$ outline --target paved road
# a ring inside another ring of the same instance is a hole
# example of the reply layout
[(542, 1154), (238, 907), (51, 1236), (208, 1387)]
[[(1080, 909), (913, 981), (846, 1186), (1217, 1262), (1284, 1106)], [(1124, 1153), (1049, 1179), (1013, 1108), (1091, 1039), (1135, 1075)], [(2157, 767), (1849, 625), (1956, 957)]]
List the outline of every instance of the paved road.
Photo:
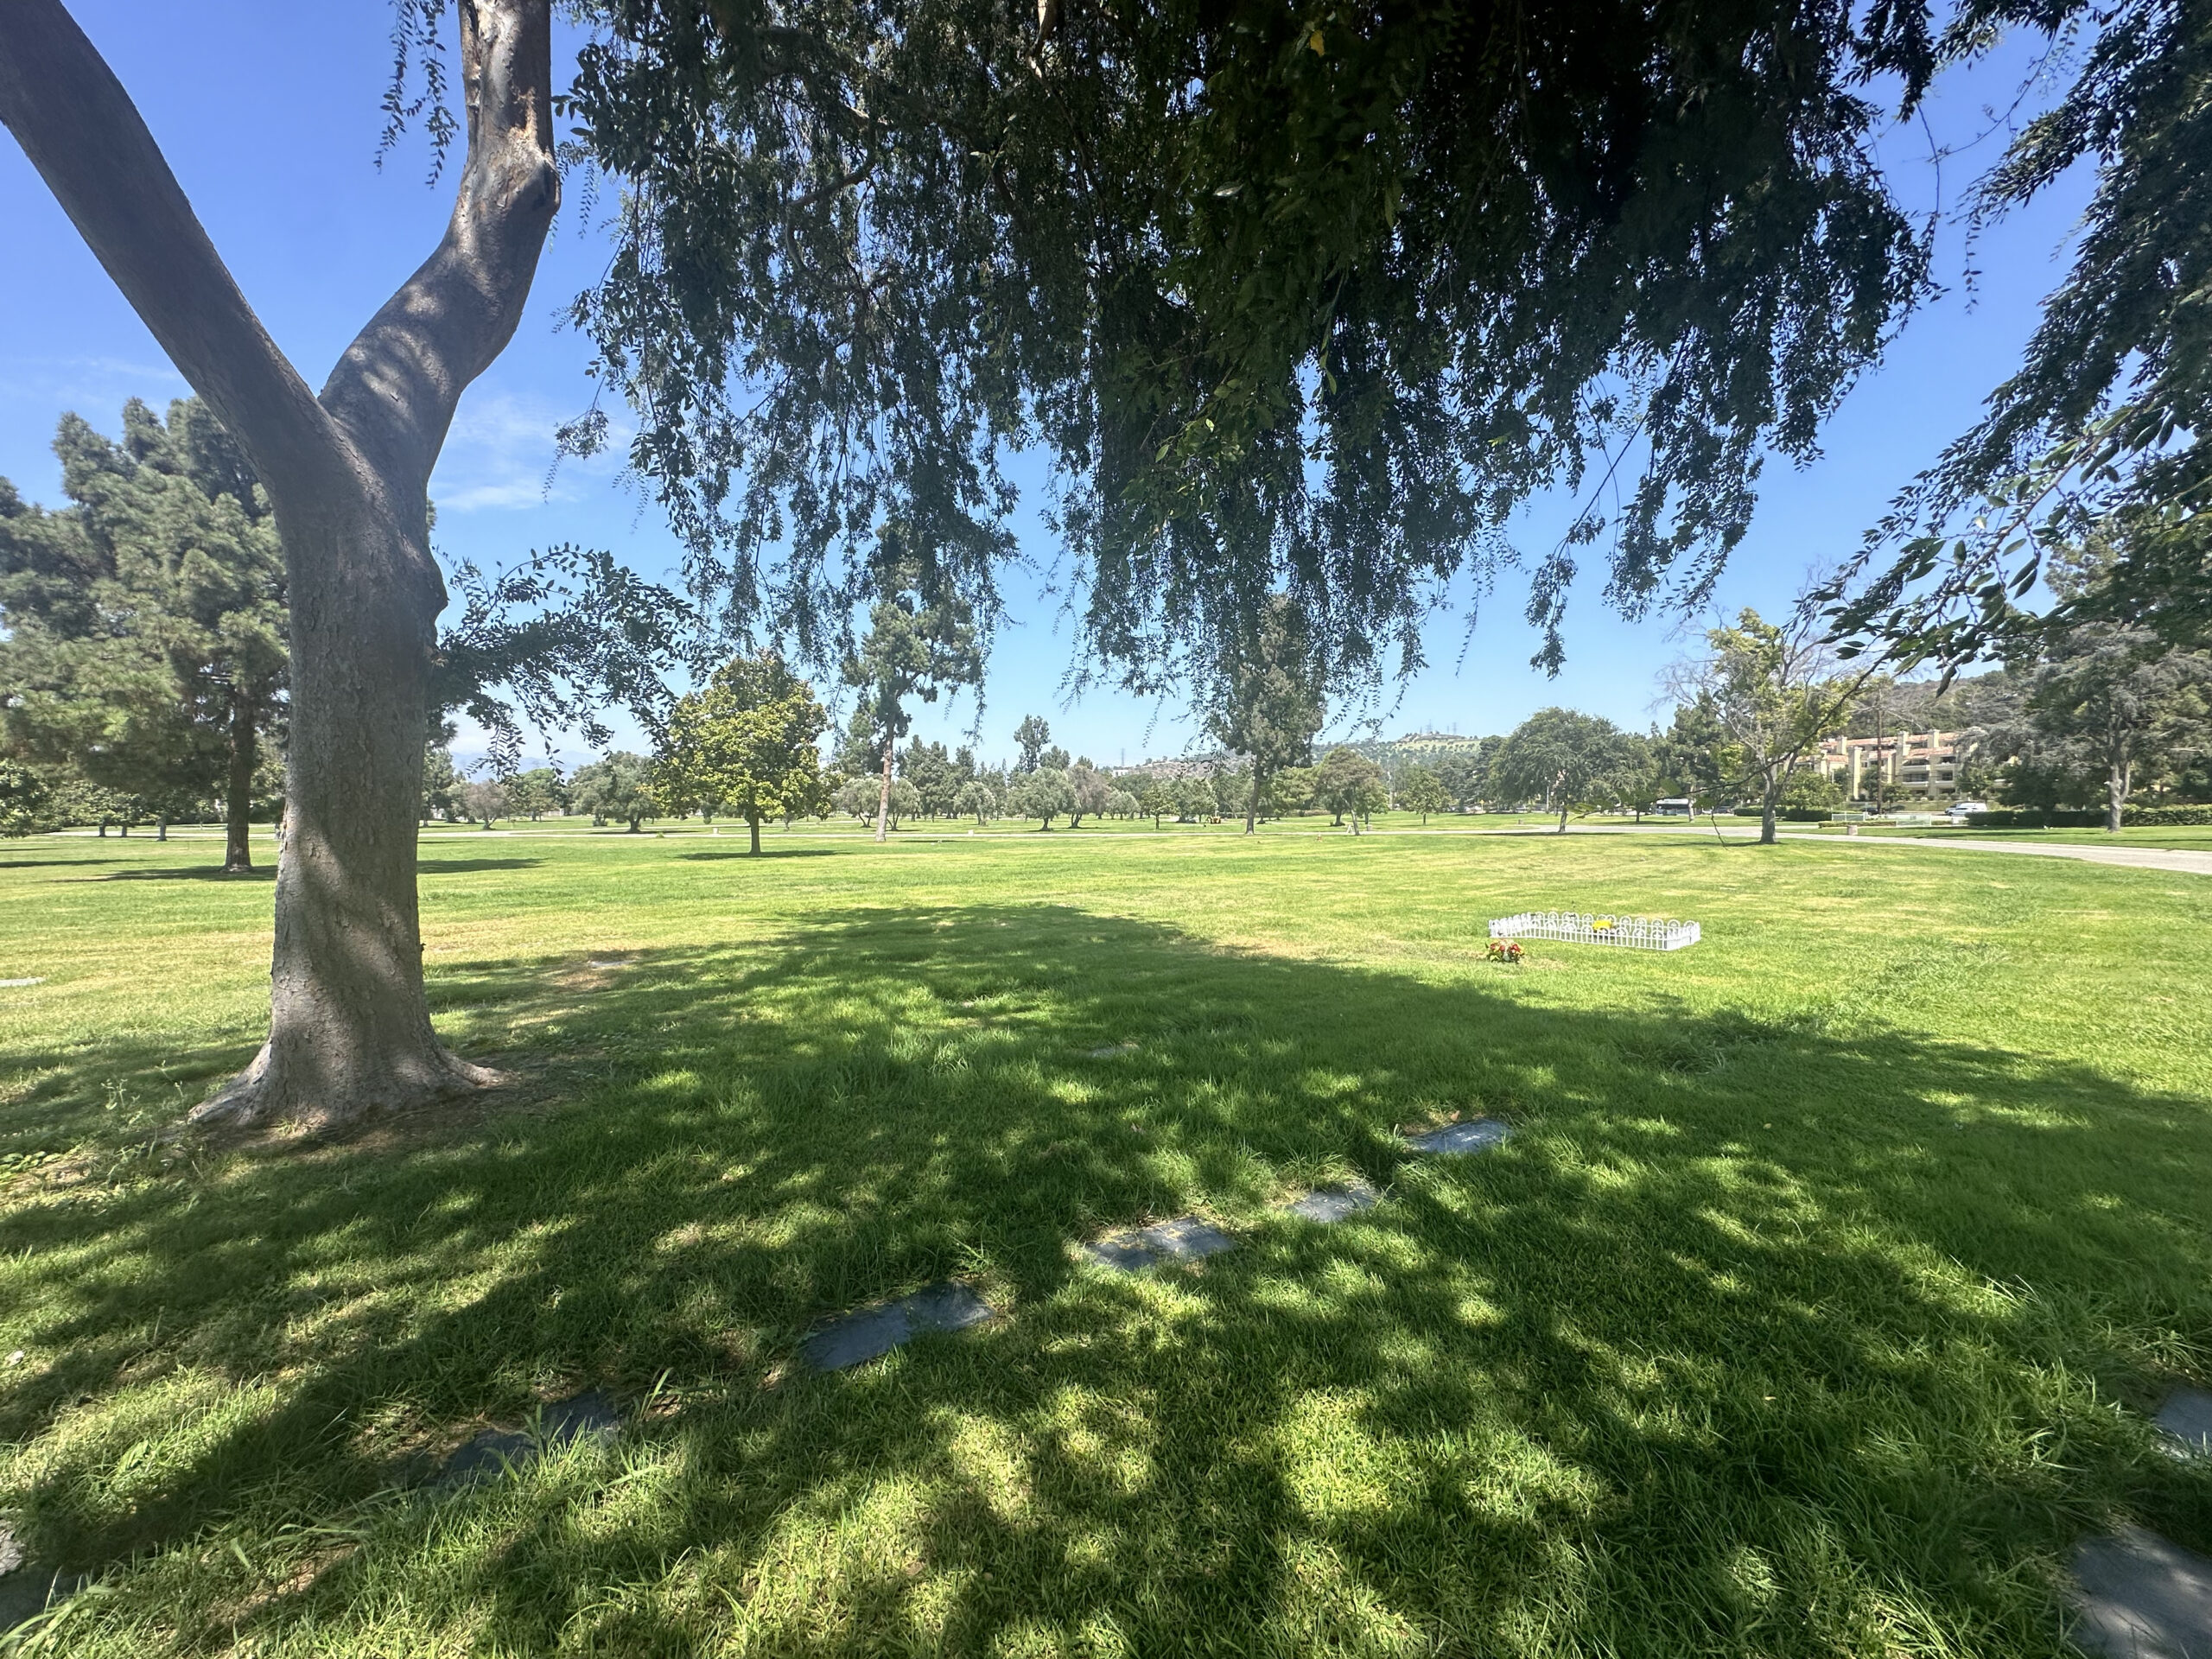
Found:
[[(2012, 842), (1980, 839), (1891, 836), (1842, 836), (1835, 834), (1781, 830), (1782, 838), (1819, 842), (1830, 847), (1936, 849), (1948, 852), (1988, 853), (2064, 859), (2109, 866), (2151, 869), (2171, 873), (2212, 875), (2212, 851), (2161, 849), (2120, 843), (2107, 844)], [(1570, 826), (1569, 834), (1682, 835), (1714, 835), (1713, 827), (1701, 823), (1695, 828), (1613, 825)], [(1726, 824), (1718, 832), (1729, 840), (1754, 840), (1757, 830)], [(1482, 833), (1503, 834), (1549, 834), (1548, 830), (1519, 829)]]
[(1798, 833), (1789, 838), (1862, 846), (1891, 845), (2057, 858), (2098, 864), (2212, 876), (2212, 851), (2161, 849), (2119, 843), (2107, 845), (1892, 836), (1840, 837), (1835, 836)]

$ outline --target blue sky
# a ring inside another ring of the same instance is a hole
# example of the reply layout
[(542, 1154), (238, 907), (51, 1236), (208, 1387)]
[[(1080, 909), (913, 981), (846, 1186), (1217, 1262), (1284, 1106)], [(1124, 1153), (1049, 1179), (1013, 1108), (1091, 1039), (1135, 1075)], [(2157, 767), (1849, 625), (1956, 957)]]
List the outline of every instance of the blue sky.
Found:
[[(72, 10), (130, 90), (245, 292), (308, 382), (318, 385), (353, 334), (437, 241), (449, 193), (424, 187), (429, 156), (419, 138), (374, 165), (390, 55), (386, 0), (201, 0), (189, 7), (144, 0), (71, 0)], [(1720, 606), (1782, 609), (1811, 569), (1847, 555), (1895, 491), (1974, 419), (1986, 394), (2016, 365), (2041, 298), (2056, 282), (2087, 187), (2075, 178), (1972, 249), (1977, 280), (1966, 283), (1967, 237), (1952, 215), (1964, 186), (2000, 140), (1931, 166), (1929, 140), (1956, 147), (1992, 125), (1986, 105), (2010, 104), (2019, 59), (2009, 52), (1976, 76), (1947, 84), (1928, 121), (1885, 136), (1882, 154), (1901, 199), (1917, 210), (1942, 209), (1937, 272), (1947, 291), (1910, 323), (1880, 368), (1857, 386), (1826, 432), (1823, 457), (1804, 470), (1770, 461), (1756, 522), (1719, 587)], [(589, 404), (586, 342), (558, 326), (557, 312), (603, 268), (607, 243), (582, 220), (572, 189), (514, 344), (466, 397), (433, 485), (442, 551), (491, 565), (563, 540), (614, 549), (640, 570), (666, 572), (678, 555), (658, 512), (604, 461), (553, 468), (553, 428)], [(0, 262), (0, 472), (33, 500), (56, 500), (59, 473), (48, 448), (57, 417), (72, 408), (110, 432), (132, 394), (159, 405), (187, 391), (12, 143), (0, 140), (0, 221), (11, 226), (11, 255)], [(1430, 664), (1382, 712), (1383, 730), (1504, 731), (1537, 707), (1564, 702), (1640, 728), (1653, 718), (1656, 674), (1684, 645), (1668, 618), (1627, 624), (1605, 611), (1592, 558), (1569, 615), (1569, 663), (1555, 680), (1527, 666), (1535, 645), (1512, 572), (1486, 601), (1470, 644), (1461, 615), (1446, 611), (1430, 629)], [(1044, 585), (1055, 550), (1026, 506), (1019, 526), (1038, 574), (1010, 575), (1013, 625), (1002, 634), (986, 689), (985, 753), (1010, 753), (1012, 728), (1026, 713), (1043, 712), (1066, 746), (1103, 762), (1180, 751), (1190, 735), (1179, 710), (1096, 692), (1066, 703), (1071, 635)], [(1514, 527), (1517, 544), (1538, 556), (1556, 539), (1567, 505), (1539, 499)], [(976, 715), (965, 700), (923, 712), (918, 731), (957, 737)], [(588, 758), (572, 740), (562, 758)]]

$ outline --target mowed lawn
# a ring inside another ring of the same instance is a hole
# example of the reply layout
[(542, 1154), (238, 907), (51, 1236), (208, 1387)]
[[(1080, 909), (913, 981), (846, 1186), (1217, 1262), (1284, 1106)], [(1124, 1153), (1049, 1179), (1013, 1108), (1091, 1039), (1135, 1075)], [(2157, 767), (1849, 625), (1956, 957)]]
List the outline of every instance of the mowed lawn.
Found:
[[(2061, 1567), (2078, 1536), (2126, 1517), (2212, 1548), (2212, 1471), (2164, 1454), (2144, 1414), (2177, 1380), (2212, 1384), (2212, 880), (1961, 853), (1671, 837), (1067, 833), (893, 842), (776, 836), (757, 861), (728, 838), (584, 834), (427, 839), (427, 964), (441, 1029), (516, 1080), (480, 1106), (340, 1141), (213, 1147), (162, 1131), (256, 1045), (265, 1004), (270, 882), (213, 877), (212, 843), (48, 838), (0, 845), (0, 976), (47, 982), (0, 991), (0, 1502), (31, 1561), (100, 1576), (29, 1639), (72, 1656), (226, 1651), (320, 1655), (773, 1654), (2059, 1655)], [(949, 1276), (975, 1285), (1005, 1317), (834, 1376), (796, 1364), (799, 1339), (836, 1313)], [(1705, 942), (1668, 956), (1540, 944), (1518, 970), (1481, 959), (1486, 917), (1556, 906), (1694, 917)], [(585, 1387), (616, 1400), (626, 1430), (457, 1490), (429, 1481), (452, 1447)], [(1111, 1227), (1197, 1208), (1245, 1239), (1202, 1266), (1125, 1278), (1077, 1264), (1071, 1245)], [(1352, 1173), (1388, 1189), (1386, 1203), (1332, 1228), (1270, 1215), (1269, 1204)], [(1398, 1130), (1482, 1113), (1515, 1126), (1503, 1149), (1467, 1160), (1416, 1159)]]

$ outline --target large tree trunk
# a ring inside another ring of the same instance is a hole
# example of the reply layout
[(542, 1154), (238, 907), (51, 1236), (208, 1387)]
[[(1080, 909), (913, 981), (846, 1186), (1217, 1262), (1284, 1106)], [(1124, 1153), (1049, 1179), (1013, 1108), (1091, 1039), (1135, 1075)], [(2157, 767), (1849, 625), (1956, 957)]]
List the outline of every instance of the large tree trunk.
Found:
[(1770, 775), (1765, 781), (1763, 791), (1760, 842), (1762, 845), (1775, 845), (1777, 840), (1777, 811), (1780, 779)]
[(887, 841), (888, 810), (893, 779), (895, 738), (887, 735), (884, 746), (879, 808), (875, 823), (874, 838), (878, 843)]
[(2125, 806), (2132, 788), (2132, 764), (2116, 760), (2108, 766), (2107, 789), (2107, 834), (2118, 835), (2122, 829)]
[(226, 795), (226, 853), (223, 870), (227, 874), (251, 873), (250, 817), (252, 781), (257, 761), (257, 710), (256, 701), (238, 687), (232, 690)]
[(245, 448), (270, 491), (286, 560), (291, 618), (292, 729), (285, 834), (276, 893), (270, 1036), (251, 1068), (192, 1113), (195, 1121), (334, 1122), (490, 1082), (492, 1074), (450, 1056), (433, 1033), (424, 995), (415, 876), (416, 824), (435, 620), (446, 599), (427, 537), (427, 485), (461, 392), (498, 356), (515, 330), (559, 193), (552, 156), (550, 0), (458, 0), (461, 80), (467, 101), (467, 151), (452, 218), (439, 247), (352, 343), (318, 397), (276, 347), (223, 264), (127, 94), (58, 0), (9, 0), (0, 10), (0, 115), (148, 328)]
[(1255, 760), (1253, 770), (1250, 788), (1248, 798), (1247, 823), (1245, 831), (1249, 835), (1255, 833), (1257, 811), (1262, 786), (1262, 774)]

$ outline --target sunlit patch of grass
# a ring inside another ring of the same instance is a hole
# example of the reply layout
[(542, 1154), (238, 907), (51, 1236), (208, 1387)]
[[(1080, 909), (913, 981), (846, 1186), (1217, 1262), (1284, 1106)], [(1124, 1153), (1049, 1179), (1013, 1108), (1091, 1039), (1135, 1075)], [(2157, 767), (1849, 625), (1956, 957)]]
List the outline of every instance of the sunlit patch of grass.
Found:
[[(2080, 1530), (2126, 1515), (2212, 1546), (2212, 1476), (2158, 1453), (2142, 1415), (2172, 1379), (2212, 1377), (2212, 890), (2152, 874), (1889, 849), (1728, 846), (1688, 838), (1320, 835), (1310, 823), (1250, 840), (1218, 831), (823, 841), (822, 857), (696, 860), (698, 841), (544, 833), (425, 850), (431, 995), (448, 1039), (521, 1077), (503, 1096), (342, 1141), (222, 1148), (167, 1134), (190, 1099), (251, 1054), (266, 999), (267, 884), (99, 878), (182, 868), (213, 846), (56, 841), (0, 869), (0, 951), (52, 983), (0, 1001), (0, 1500), (37, 1560), (104, 1575), (52, 1638), (66, 1653), (932, 1652), (2056, 1655), (2056, 1564)], [(830, 1377), (795, 1369), (797, 1343), (830, 1315), (951, 1276), (978, 1286), (1006, 1317)], [(1481, 960), (1488, 914), (1598, 903), (1696, 917), (1707, 942), (1674, 957), (1545, 947), (1519, 971)], [(624, 1402), (628, 1430), (456, 1491), (424, 1484), (452, 1446), (588, 1385)], [(1082, 1264), (1072, 1241), (1191, 1209), (1243, 1235), (1238, 1251), (1132, 1280)], [(1412, 1159), (1397, 1131), (1488, 1113), (1517, 1133), (1479, 1160)], [(1358, 1176), (1385, 1201), (1326, 1230), (1272, 1213), (1285, 1197)]]

